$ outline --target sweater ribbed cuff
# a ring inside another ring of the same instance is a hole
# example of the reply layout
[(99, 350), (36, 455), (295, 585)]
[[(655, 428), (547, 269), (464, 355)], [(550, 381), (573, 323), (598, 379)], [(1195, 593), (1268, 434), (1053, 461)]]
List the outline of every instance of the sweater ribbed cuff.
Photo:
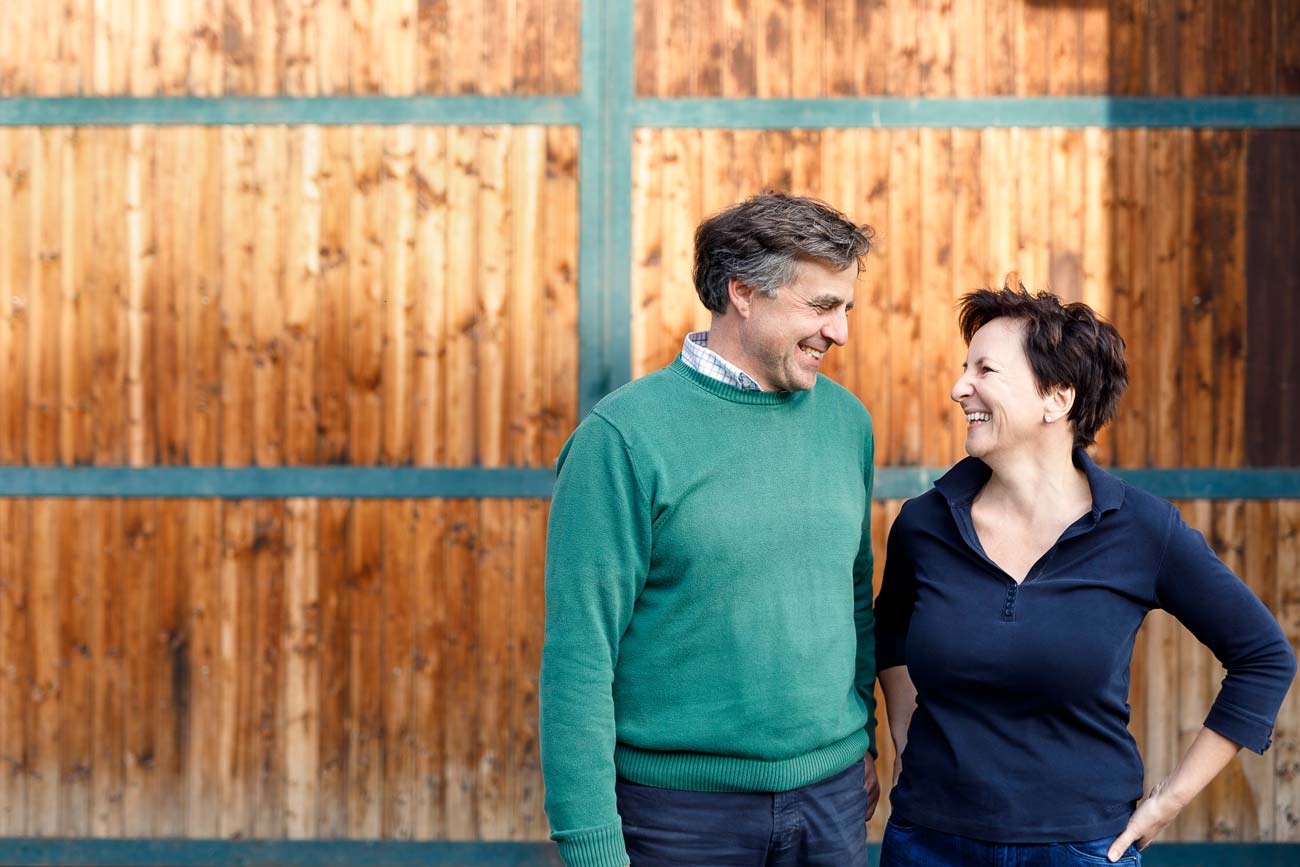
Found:
[(562, 859), (567, 867), (627, 867), (630, 862), (624, 843), (620, 824), (607, 826), (568, 833), (555, 837)]
[(1256, 753), (1263, 754), (1271, 744), (1272, 723), (1264, 718), (1219, 699), (1214, 703), (1204, 723), (1205, 727)]

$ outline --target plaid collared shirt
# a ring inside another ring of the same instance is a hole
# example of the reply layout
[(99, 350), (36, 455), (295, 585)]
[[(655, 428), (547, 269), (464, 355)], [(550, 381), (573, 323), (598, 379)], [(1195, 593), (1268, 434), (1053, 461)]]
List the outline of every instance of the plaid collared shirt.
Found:
[(681, 354), (683, 362), (698, 372), (739, 389), (746, 390), (762, 390), (756, 381), (739, 368), (725, 360), (715, 352), (707, 348), (708, 331), (688, 333), (683, 343)]

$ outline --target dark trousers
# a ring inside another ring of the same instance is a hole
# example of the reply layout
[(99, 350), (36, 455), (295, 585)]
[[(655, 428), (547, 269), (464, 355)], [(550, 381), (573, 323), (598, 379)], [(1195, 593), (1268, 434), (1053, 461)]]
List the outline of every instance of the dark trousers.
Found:
[(833, 776), (801, 788), (776, 794), (691, 792), (643, 786), (620, 779), (616, 783), (617, 803), (632, 867), (863, 867), (867, 864), (865, 821), (867, 802), (861, 761)]
[[(1054, 843), (995, 843), (946, 833), (890, 818), (887, 824), (881, 851), (880, 867), (1095, 867), (1112, 864), (1105, 855), (1117, 834), (1094, 840)], [(1135, 867), (1141, 863), (1140, 854), (1131, 846), (1115, 864), (1125, 867)]]

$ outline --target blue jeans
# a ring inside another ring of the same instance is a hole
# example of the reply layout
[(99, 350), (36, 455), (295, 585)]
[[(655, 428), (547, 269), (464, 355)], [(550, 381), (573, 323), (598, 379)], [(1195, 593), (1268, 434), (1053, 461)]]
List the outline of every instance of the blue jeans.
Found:
[(681, 791), (638, 785), (619, 778), (616, 783), (617, 807), (622, 820), (623, 834), (632, 867), (861, 867), (867, 864), (865, 820), (867, 806), (863, 764), (859, 761), (840, 773), (807, 786), (781, 793), (709, 793)]
[[(1094, 840), (1052, 843), (996, 843), (945, 833), (891, 818), (887, 824), (881, 851), (880, 867), (1082, 867), (1112, 864), (1107, 859), (1107, 853), (1115, 835)], [(1134, 867), (1142, 862), (1136, 848), (1130, 847), (1115, 864)]]

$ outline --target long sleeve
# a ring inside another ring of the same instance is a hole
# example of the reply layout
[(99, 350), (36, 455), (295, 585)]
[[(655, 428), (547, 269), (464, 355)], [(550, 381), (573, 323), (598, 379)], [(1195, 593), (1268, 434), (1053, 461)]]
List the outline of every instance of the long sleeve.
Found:
[(1201, 534), (1183, 522), (1176, 509), (1171, 509), (1166, 547), (1156, 586), (1157, 601), (1208, 647), (1228, 671), (1204, 724), (1208, 728), (1260, 754), (1269, 746), (1275, 717), (1295, 674), (1295, 655), (1275, 619), (1253, 592), (1218, 559)]
[(876, 601), (876, 662), (881, 670), (906, 664), (905, 646), (916, 593), (914, 568), (908, 547), (905, 506), (891, 528), (888, 538), (881, 589)]
[(869, 750), (872, 756), (877, 756), (876, 737), (876, 705), (874, 685), (876, 676), (875, 621), (872, 605), (874, 561), (872, 547), (871, 519), (874, 476), (874, 447), (870, 429), (868, 428), (865, 459), (864, 480), (866, 499), (859, 548), (853, 567), (854, 589), (854, 615), (857, 644), (855, 671), (855, 686), (867, 706), (868, 714), (867, 730), (870, 737)]
[(546, 624), (540, 683), (540, 739), (546, 810), (562, 856), (568, 867), (622, 867), (628, 863), (615, 799), (615, 722), (612, 685), (620, 638), (630, 621), (635, 601), (646, 580), (650, 551), (649, 506), (620, 433), (595, 412), (576, 431), (561, 454), (549, 518), (545, 572)]

